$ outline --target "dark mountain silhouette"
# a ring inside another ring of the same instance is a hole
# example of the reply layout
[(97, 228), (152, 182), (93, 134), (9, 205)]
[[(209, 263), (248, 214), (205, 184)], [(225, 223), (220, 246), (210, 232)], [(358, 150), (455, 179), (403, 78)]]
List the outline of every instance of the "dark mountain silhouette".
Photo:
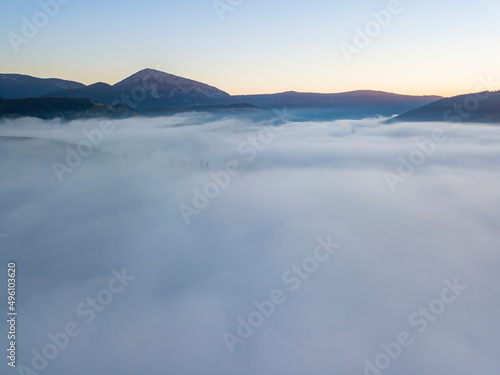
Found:
[(44, 97), (74, 98), (81, 98), (88, 99), (95, 102), (103, 103), (111, 105), (111, 103), (120, 98), (120, 94), (117, 90), (113, 90), (113, 86), (105, 83), (100, 82), (87, 86), (79, 87), (81, 88), (63, 90), (51, 93), (44, 95)]
[(84, 87), (86, 86), (77, 82), (55, 79), (45, 79), (33, 77), (25, 75), (15, 74), (0, 74), (0, 98), (7, 99), (14, 99), (34, 97), (39, 97), (57, 91), (69, 89), (76, 89)]
[(373, 116), (392, 116), (441, 99), (439, 96), (416, 96), (400, 95), (386, 92), (365, 90), (341, 93), (325, 94), (313, 93), (287, 92), (275, 94), (232, 96), (233, 101), (248, 102), (263, 108), (277, 109), (286, 107), (290, 114), (308, 119), (315, 119), (361, 118)]
[(92, 118), (121, 118), (126, 116), (130, 116), (136, 114), (130, 108), (121, 106), (111, 106), (92, 102), (88, 99), (62, 98), (29, 98), (25, 99), (0, 99), (0, 117), (5, 118), (32, 117), (47, 119), (60, 118), (64, 120), (68, 120)]
[[(123, 105), (138, 111), (149, 111), (149, 113), (165, 113), (165, 109), (176, 110), (194, 108), (200, 109), (215, 106), (228, 106), (246, 103), (265, 109), (277, 109), (282, 110), (286, 107), (290, 115), (296, 120), (312, 120), (382, 116), (388, 117), (417, 108), (442, 98), (435, 96), (416, 96), (400, 95), (377, 91), (358, 91), (330, 94), (287, 92), (275, 94), (232, 96), (212, 86), (152, 69), (144, 69), (113, 85), (100, 82), (87, 86), (77, 83), (59, 82), (56, 90), (53, 82), (33, 78), (33, 80), (46, 81), (48, 85), (39, 96), (66, 98), (82, 98), (108, 105)], [(10, 87), (3, 85), (4, 91)], [(2, 81), (0, 81), (0, 89), (2, 89)]]
[(389, 123), (398, 122), (425, 122), (434, 121), (457, 122), (500, 123), (500, 91), (494, 92), (485, 92), (473, 94), (463, 95), (442, 99), (421, 107), (402, 114), (388, 121)]
[(95, 84), (74, 90), (66, 90), (50, 93), (51, 97), (87, 98), (94, 101), (112, 105), (119, 103), (135, 109), (168, 108), (182, 108), (206, 105), (222, 105), (231, 103), (230, 95), (214, 87), (199, 82), (151, 69), (144, 69), (121, 81), (112, 86), (101, 83)]
[(236, 113), (240, 115), (248, 114), (252, 116), (259, 115), (264, 118), (272, 117), (272, 113), (268, 111), (260, 109), (248, 103), (232, 105), (197, 106), (182, 108), (165, 108), (147, 109), (136, 111), (126, 106), (119, 105), (113, 106), (90, 101), (89, 99), (79, 98), (27, 98), (25, 99), (0, 99), (0, 118), (36, 117), (43, 119), (48, 119), (59, 118), (66, 120), (96, 118), (98, 117), (118, 119), (133, 116), (144, 116), (151, 117), (172, 115), (189, 112), (228, 113)]
[(249, 102), (255, 105), (263, 107), (281, 107), (285, 106), (292, 107), (327, 107), (333, 104), (340, 105), (377, 105), (389, 103), (413, 103), (426, 101), (431, 102), (443, 98), (438, 96), (415, 96), (401, 95), (379, 91), (361, 90), (356, 91), (341, 93), (324, 94), (314, 93), (302, 93), (293, 91), (275, 94), (251, 95), (233, 96), (234, 99)]

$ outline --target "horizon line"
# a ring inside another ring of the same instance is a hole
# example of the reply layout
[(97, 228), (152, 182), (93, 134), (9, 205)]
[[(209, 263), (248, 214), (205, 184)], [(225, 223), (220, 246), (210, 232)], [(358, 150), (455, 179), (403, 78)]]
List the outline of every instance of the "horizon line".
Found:
[(272, 95), (288, 93), (309, 94), (331, 95), (338, 94), (344, 94), (360, 92), (374, 92), (401, 96), (416, 97), (427, 97), (450, 98), (456, 96), (466, 95), (484, 92), (484, 91), (461, 93), (456, 93), (450, 96), (437, 94), (416, 94), (400, 93), (392, 91), (388, 91), (379, 89), (361, 88), (344, 91), (308, 91), (310, 90), (302, 91), (291, 89), (290, 90), (239, 94), (232, 94), (215, 85), (178, 75), (152, 68), (146, 67), (135, 72), (112, 84), (107, 82), (100, 81), (96, 81), (92, 83), (86, 83), (72, 79), (56, 77), (52, 76), (44, 77), (23, 73), (16, 72), (0, 73), (1, 74), (6, 74), (27, 76), (40, 79), (57, 79), (79, 83), (84, 85), (87, 87), (95, 84), (102, 83), (113, 86), (134, 75), (145, 70), (151, 70), (189, 80), (213, 87), (226, 93), (231, 96), (247, 96), (268, 95)]

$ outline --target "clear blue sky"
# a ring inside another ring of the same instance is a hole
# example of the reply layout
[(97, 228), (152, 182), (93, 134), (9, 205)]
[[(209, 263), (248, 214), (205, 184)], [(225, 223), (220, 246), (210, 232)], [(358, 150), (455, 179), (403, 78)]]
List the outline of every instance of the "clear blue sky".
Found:
[(401, 0), (402, 12), (392, 16), (391, 22), (372, 38), (370, 44), (351, 56), (351, 63), (347, 61), (340, 47), (343, 42), (354, 45), (355, 27), (363, 29), (372, 19), (371, 12), (387, 9), (389, 1), (299, 0), (243, 0), (220, 20), (211, 0), (158, 1), (154, 0), (133, 1), (129, 0), (114, 1), (72, 0), (58, 10), (28, 43), (19, 44), (17, 54), (9, 40), (9, 32), (22, 36), (23, 16), (30, 20), (42, 9), (36, 0), (15, 2), (0, 0), (0, 72), (28, 74), (43, 77), (59, 77), (89, 84), (100, 81), (112, 84), (141, 69), (149, 67), (208, 83), (232, 94), (266, 93), (293, 90), (300, 91), (335, 92), (362, 89), (372, 89), (411, 94), (433, 94), (450, 95), (474, 91), (478, 86), (478, 77), (492, 75), (500, 78), (499, 5), (498, 0), (455, 1)]

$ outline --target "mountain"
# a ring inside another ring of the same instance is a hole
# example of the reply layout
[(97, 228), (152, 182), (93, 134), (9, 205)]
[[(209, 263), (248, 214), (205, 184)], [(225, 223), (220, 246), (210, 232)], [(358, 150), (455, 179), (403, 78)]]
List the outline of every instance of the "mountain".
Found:
[[(192, 80), (155, 70), (151, 69), (145, 69), (136, 73), (113, 86), (113, 88), (123, 92), (131, 92), (138, 87), (142, 87), (148, 91), (153, 95), (157, 92), (158, 99), (167, 97), (174, 101), (183, 98), (186, 100), (181, 102), (182, 106), (186, 106), (187, 102), (191, 102), (197, 98), (202, 101), (218, 101), (229, 98), (229, 94), (214, 87)], [(202, 103), (197, 103), (193, 105), (202, 105)], [(213, 103), (204, 103), (207, 104), (215, 104)]]
[(83, 98), (88, 99), (95, 102), (103, 103), (111, 105), (114, 101), (120, 98), (120, 94), (118, 91), (114, 90), (112, 86), (105, 83), (99, 82), (94, 84), (73, 89), (69, 89), (53, 92), (42, 96), (45, 97), (73, 98)]
[(218, 105), (232, 104), (229, 94), (209, 85), (152, 69), (144, 69), (119, 82), (112, 86), (101, 83), (71, 90), (63, 90), (47, 95), (53, 97), (87, 98), (91, 100), (111, 105), (119, 103), (135, 109), (170, 108), (183, 108), (195, 106)]
[(247, 102), (262, 108), (275, 109), (281, 109), (286, 107), (289, 113), (295, 116), (301, 116), (305, 119), (314, 119), (361, 118), (373, 116), (382, 116), (389, 117), (441, 99), (439, 96), (416, 96), (400, 95), (386, 92), (365, 90), (340, 93), (325, 94), (311, 93), (302, 93), (293, 91), (275, 94), (235, 96), (231, 98), (237, 102)]
[(438, 96), (415, 96), (401, 95), (379, 91), (359, 90), (361, 91), (355, 91), (340, 93), (325, 94), (313, 93), (303, 93), (292, 91), (275, 94), (250, 95), (232, 96), (235, 100), (251, 102), (255, 105), (265, 107), (280, 107), (284, 106), (293, 107), (328, 107), (332, 105), (383, 105), (389, 103), (410, 103), (410, 105), (419, 102), (431, 102), (442, 98)]
[(371, 116), (393, 116), (432, 102), (442, 98), (437, 96), (414, 96), (400, 95), (377, 91), (356, 91), (344, 93), (326, 94), (290, 92), (273, 94), (232, 96), (212, 86), (152, 69), (144, 69), (121, 81), (112, 86), (100, 83), (72, 90), (63, 90), (49, 95), (55, 97), (89, 98), (90, 100), (112, 105), (118, 103), (126, 105), (138, 110), (185, 108), (208, 106), (231, 105), (242, 103), (249, 103), (255, 106), (267, 109), (282, 109), (287, 107), (291, 115), (296, 119), (361, 118)]
[(15, 74), (0, 74), (0, 98), (7, 99), (15, 99), (33, 97), (38, 97), (61, 90), (74, 89), (85, 87), (83, 84), (76, 82), (59, 79), (47, 79), (37, 78), (25, 75)]
[[(325, 120), (345, 118), (360, 118), (380, 116), (390, 117), (433, 102), (442, 98), (435, 96), (409, 96), (377, 91), (357, 91), (328, 94), (288, 92), (274, 94), (233, 96), (213, 86), (152, 69), (144, 69), (113, 85), (100, 82), (87, 86), (74, 82), (58, 80), (44, 80), (28, 76), (12, 75), (1, 75), (4, 79), (0, 86), (5, 92), (4, 98), (19, 97), (37, 97), (82, 98), (112, 106), (117, 104), (127, 106), (137, 111), (149, 111), (149, 113), (163, 113), (165, 109), (177, 109), (181, 110), (217, 106), (229, 106), (246, 103), (265, 109), (277, 109), (281, 111), (286, 108), (289, 115), (295, 120)], [(13, 82), (14, 77), (19, 82), (20, 78), (33, 84), (16, 86)], [(31, 89), (27, 90), (22, 91), (23, 86)], [(34, 90), (35, 85), (39, 91)]]
[(93, 118), (121, 118), (136, 114), (127, 107), (119, 106), (115, 107), (92, 102), (88, 99), (62, 98), (28, 98), (24, 99), (0, 99), (0, 118), (37, 117), (37, 118), (46, 119), (60, 118), (64, 120), (84, 119)]
[(463, 95), (442, 99), (402, 114), (388, 121), (389, 122), (442, 122), (453, 122), (500, 123), (500, 91), (494, 92), (485, 92), (473, 94)]

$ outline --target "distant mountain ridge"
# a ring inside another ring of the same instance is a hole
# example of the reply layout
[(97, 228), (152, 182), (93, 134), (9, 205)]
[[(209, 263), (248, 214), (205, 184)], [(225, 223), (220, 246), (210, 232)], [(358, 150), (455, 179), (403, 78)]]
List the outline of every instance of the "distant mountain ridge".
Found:
[[(153, 69), (144, 69), (113, 85), (100, 82), (88, 86), (75, 82), (51, 79), (47, 80), (18, 75), (18, 86), (15, 90), (12, 85), (8, 86), (9, 76), (0, 74), (0, 92), (6, 93), (2, 98), (19, 97), (24, 93), (31, 97), (81, 98), (108, 105), (124, 105), (138, 111), (162, 109), (174, 109), (201, 108), (209, 106), (228, 106), (246, 103), (265, 109), (282, 109), (286, 107), (294, 118), (307, 120), (313, 119), (359, 118), (380, 116), (389, 117), (430, 103), (441, 98), (437, 96), (410, 96), (370, 90), (328, 94), (291, 92), (259, 95), (239, 95), (233, 96), (213, 86)], [(48, 84), (42, 91), (39, 86), (44, 81)], [(10, 90), (16, 94), (9, 94)]]
[(292, 91), (274, 94), (246, 95), (233, 96), (233, 98), (254, 103), (257, 105), (271, 105), (275, 107), (288, 106), (292, 107), (297, 106), (313, 106), (322, 107), (330, 105), (333, 101), (338, 104), (384, 104), (391, 100), (396, 100), (402, 103), (408, 102), (425, 101), (431, 102), (443, 98), (439, 96), (416, 96), (402, 95), (380, 91), (364, 90), (358, 90), (349, 92), (337, 93), (307, 93)]
[(356, 119), (377, 116), (389, 117), (441, 99), (441, 96), (416, 96), (402, 95), (379, 91), (363, 90), (349, 92), (325, 94), (321, 93), (304, 93), (292, 91), (274, 94), (254, 95), (232, 96), (233, 100), (247, 102), (260, 107), (275, 109), (287, 107), (289, 113), (299, 118), (315, 120), (349, 118)]
[(457, 122), (500, 123), (500, 91), (492, 92), (485, 91), (481, 93), (462, 95), (449, 98), (445, 98), (399, 115), (388, 121), (389, 123), (400, 122)]
[(32, 97), (38, 97), (61, 90), (78, 89), (86, 86), (77, 82), (51, 78), (47, 79), (33, 77), (25, 75), (15, 74), (0, 74), (0, 98), (7, 99), (16, 99)]

